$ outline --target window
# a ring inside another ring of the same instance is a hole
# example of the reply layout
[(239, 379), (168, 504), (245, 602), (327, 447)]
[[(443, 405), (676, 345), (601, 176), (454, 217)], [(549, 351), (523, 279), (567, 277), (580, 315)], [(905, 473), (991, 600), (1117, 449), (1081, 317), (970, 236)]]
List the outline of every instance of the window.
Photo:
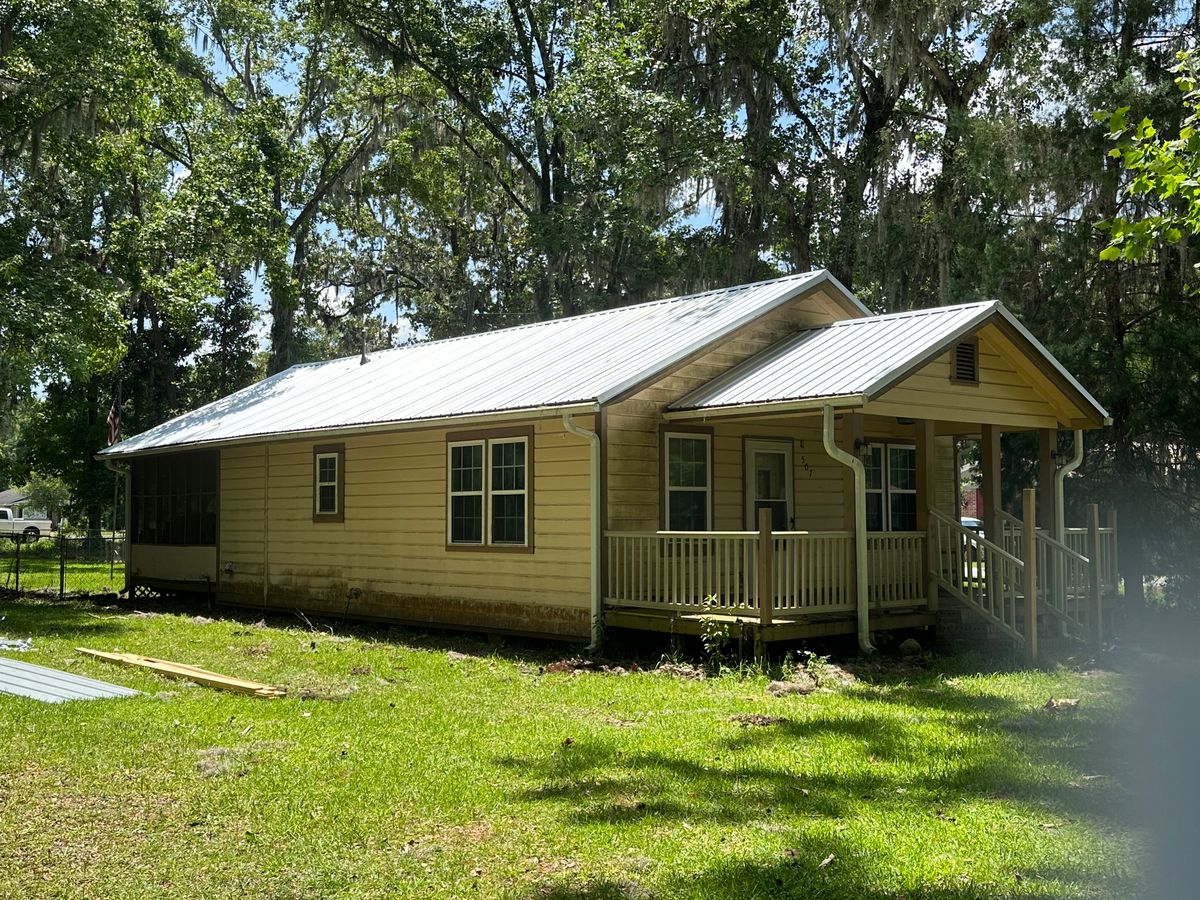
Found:
[(866, 482), (867, 530), (872, 531), (912, 531), (917, 529), (916, 452), (912, 445), (894, 444), (873, 444), (869, 455), (864, 462)]
[(344, 466), (345, 450), (343, 444), (314, 446), (313, 522), (344, 522)]
[(529, 525), (531, 482), (530, 435), (524, 433), (518, 436), (505, 435), (450, 442), (448, 446), (448, 533), (450, 545), (502, 548), (527, 548), (531, 546)]
[(710, 467), (711, 436), (706, 434), (680, 433), (666, 433), (665, 438), (665, 510), (664, 523), (667, 531), (706, 531), (709, 527), (710, 494), (711, 490)]
[(978, 355), (978, 342), (974, 339), (957, 342), (954, 347), (951, 360), (951, 381), (956, 383), (973, 384), (979, 384)]
[(194, 451), (133, 460), (132, 471), (130, 523), (133, 544), (215, 546), (217, 534), (219, 455), (217, 451)]

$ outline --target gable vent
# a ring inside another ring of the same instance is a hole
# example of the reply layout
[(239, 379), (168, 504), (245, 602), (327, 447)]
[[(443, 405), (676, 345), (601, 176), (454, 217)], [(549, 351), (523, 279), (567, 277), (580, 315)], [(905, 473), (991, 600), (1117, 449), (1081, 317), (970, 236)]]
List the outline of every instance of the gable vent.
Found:
[(978, 343), (974, 341), (961, 341), (956, 344), (953, 351), (952, 368), (952, 380), (956, 382), (978, 383), (979, 379), (978, 364)]

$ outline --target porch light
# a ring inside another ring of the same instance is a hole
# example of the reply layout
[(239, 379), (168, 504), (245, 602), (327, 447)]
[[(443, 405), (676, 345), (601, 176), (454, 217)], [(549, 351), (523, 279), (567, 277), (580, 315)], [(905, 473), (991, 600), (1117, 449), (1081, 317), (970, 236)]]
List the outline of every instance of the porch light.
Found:
[(861, 461), (865, 463), (869, 461), (871, 457), (873, 448), (870, 442), (864, 438), (856, 438), (854, 444), (855, 453)]

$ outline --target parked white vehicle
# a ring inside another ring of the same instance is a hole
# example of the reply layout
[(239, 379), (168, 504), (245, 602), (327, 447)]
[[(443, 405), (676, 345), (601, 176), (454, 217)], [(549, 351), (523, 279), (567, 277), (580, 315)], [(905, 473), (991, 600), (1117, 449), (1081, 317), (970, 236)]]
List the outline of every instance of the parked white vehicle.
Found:
[(50, 520), (42, 518), (33, 518), (17, 517), (12, 509), (7, 507), (0, 507), (0, 537), (8, 536), (28, 541), (35, 541), (44, 534), (49, 534), (52, 530), (52, 524)]

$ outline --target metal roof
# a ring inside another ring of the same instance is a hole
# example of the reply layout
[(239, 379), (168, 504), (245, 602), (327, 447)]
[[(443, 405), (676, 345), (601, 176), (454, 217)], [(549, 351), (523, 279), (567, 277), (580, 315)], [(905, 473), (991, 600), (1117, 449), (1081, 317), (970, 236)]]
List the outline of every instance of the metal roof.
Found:
[(0, 693), (14, 695), (52, 703), (83, 699), (96, 699), (122, 697), (138, 695), (138, 691), (128, 688), (54, 669), (0, 656)]
[(10, 507), (22, 505), (28, 498), (28, 494), (18, 489), (9, 489), (0, 491), (0, 507)]
[(362, 366), (358, 357), (296, 366), (218, 401), (178, 417), (102, 451), (101, 456), (118, 456), (156, 449), (245, 440), (268, 435), (331, 431), (406, 422), (429, 423), (505, 412), (598, 407), (695, 352), (812, 288), (826, 283), (865, 316), (869, 312), (825, 270), (763, 282), (378, 352)]
[(856, 397), (866, 403), (894, 385), (895, 381), (944, 352), (953, 341), (976, 331), (997, 316), (1016, 328), (1030, 344), (1030, 351), (1044, 358), (1103, 420), (1109, 414), (997, 300), (956, 306), (919, 310), (845, 321), (803, 331), (776, 344), (678, 400), (669, 407), (672, 411), (709, 410), (835, 397)]

